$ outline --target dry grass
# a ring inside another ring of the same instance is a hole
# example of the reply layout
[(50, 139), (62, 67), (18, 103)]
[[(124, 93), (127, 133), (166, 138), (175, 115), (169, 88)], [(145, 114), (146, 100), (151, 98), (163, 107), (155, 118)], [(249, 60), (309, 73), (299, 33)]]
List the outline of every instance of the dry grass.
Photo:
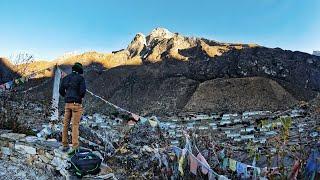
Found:
[(208, 56), (213, 57), (217, 56), (221, 56), (223, 53), (228, 52), (228, 51), (233, 49), (240, 50), (246, 48), (252, 48), (259, 47), (259, 45), (257, 44), (250, 44), (232, 43), (221, 43), (220, 45), (212, 46), (211, 46), (207, 44), (203, 41), (201, 41), (202, 50), (206, 52)]
[(223, 45), (221, 46), (210, 46), (203, 41), (201, 41), (201, 44), (202, 50), (206, 52), (209, 57), (221, 56), (224, 53), (230, 50), (228, 47), (228, 46)]
[(109, 54), (94, 52), (90, 52), (84, 53), (80, 55), (73, 56), (59, 62), (59, 65), (63, 64), (66, 65), (71, 65), (75, 63), (75, 62), (79, 62), (86, 66), (87, 65), (94, 63), (98, 63), (109, 69), (117, 66), (126, 65), (138, 65), (142, 64), (142, 62), (140, 58), (136, 57), (130, 58), (128, 53), (124, 51), (119, 51), (119, 52), (112, 54), (114, 53)]
[(260, 47), (258, 46), (260, 45), (251, 43), (247, 45), (251, 48), (258, 47)]
[(243, 48), (243, 46), (241, 45), (234, 45), (236, 46), (231, 46), (234, 48), (238, 50), (244, 49)]
[[(48, 68), (52, 67), (56, 65), (72, 65), (76, 62), (80, 62), (81, 63), (85, 66), (87, 66), (93, 63), (97, 63), (108, 69), (111, 68), (118, 66), (125, 65), (141, 65), (142, 61), (140, 57), (136, 57), (130, 58), (128, 54), (122, 51), (121, 51), (114, 54), (107, 54), (95, 52), (89, 52), (78, 55), (73, 56), (63, 59), (59, 59), (52, 61), (37, 61), (27, 64), (21, 64), (14, 68), (16, 70), (21, 69), (26, 67), (27, 71), (23, 73), (25, 74), (23, 75), (29, 75), (40, 70), (44, 70)], [(37, 76), (36, 78), (43, 77), (49, 77), (53, 74), (52, 73), (51, 71), (45, 71)]]
[(23, 75), (28, 75), (33, 73), (34, 72), (38, 72), (39, 70), (43, 70), (51, 67), (55, 65), (55, 62), (45, 61), (41, 60), (43, 61), (35, 61), (31, 63), (25, 64), (16, 65), (18, 66), (15, 68), (19, 69), (17, 70), (18, 72), (20, 68), (21, 69), (26, 69), (26, 72), (23, 72)]

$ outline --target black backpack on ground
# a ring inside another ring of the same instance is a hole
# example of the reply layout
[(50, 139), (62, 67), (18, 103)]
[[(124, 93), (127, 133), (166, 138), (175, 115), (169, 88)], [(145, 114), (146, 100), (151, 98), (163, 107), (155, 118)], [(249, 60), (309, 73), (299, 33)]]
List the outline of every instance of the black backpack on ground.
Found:
[(95, 175), (99, 173), (100, 171), (100, 167), (102, 160), (97, 155), (93, 153), (89, 150), (83, 149), (77, 149), (75, 153), (71, 158), (70, 160), (71, 166), (69, 169), (73, 171), (76, 175), (76, 176), (81, 178), (82, 177), (85, 175), (90, 174)]

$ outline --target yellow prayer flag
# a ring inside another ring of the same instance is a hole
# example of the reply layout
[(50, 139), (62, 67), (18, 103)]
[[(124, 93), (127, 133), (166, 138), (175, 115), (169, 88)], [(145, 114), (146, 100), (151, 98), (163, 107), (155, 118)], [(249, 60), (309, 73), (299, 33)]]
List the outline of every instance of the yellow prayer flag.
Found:
[(152, 127), (156, 127), (158, 123), (156, 122), (158, 121), (149, 120), (149, 122)]
[(178, 169), (181, 174), (182, 177), (184, 175), (183, 166), (184, 161), (185, 157), (186, 151), (184, 148), (182, 151), (182, 154), (180, 158), (179, 163)]
[(236, 163), (238, 163), (234, 160), (229, 158), (229, 165), (230, 171), (231, 169), (234, 173), (236, 170)]

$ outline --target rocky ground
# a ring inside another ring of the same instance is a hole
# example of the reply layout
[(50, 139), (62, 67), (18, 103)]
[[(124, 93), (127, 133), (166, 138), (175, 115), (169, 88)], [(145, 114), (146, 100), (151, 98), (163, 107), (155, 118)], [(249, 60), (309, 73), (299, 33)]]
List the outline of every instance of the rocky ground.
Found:
[[(120, 113), (110, 114), (110, 106), (107, 113), (86, 112), (81, 122), (80, 133), (81, 146), (92, 149), (103, 158), (106, 167), (103, 175), (113, 174), (117, 179), (164, 178), (179, 174), (173, 170), (163, 169), (166, 165), (159, 166), (159, 156), (168, 161), (168, 168), (177, 166), (177, 160), (170, 149), (171, 146), (183, 147), (185, 143), (184, 132), (192, 136), (192, 141), (200, 151), (204, 153), (210, 165), (214, 170), (231, 178), (238, 177), (231, 172), (222, 170), (219, 166), (219, 160), (211, 157), (213, 152), (221, 152), (224, 148), (229, 157), (248, 164), (252, 164), (252, 148), (259, 150), (260, 156), (256, 163), (261, 168), (266, 166), (277, 167), (283, 161), (273, 157), (278, 155), (280, 148), (288, 150), (285, 162), (286, 172), (288, 173), (296, 157), (300, 158), (305, 165), (310, 150), (316, 146), (320, 132), (319, 125), (319, 99), (302, 104), (286, 111), (271, 111), (262, 116), (247, 117), (243, 114), (215, 114), (217, 117), (199, 113), (189, 113), (176, 115), (159, 119), (161, 124), (153, 129), (149, 124), (132, 126), (127, 125), (128, 117)], [(45, 112), (49, 110), (47, 105), (26, 101), (14, 101), (10, 100), (3, 102), (0, 114), (2, 118), (1, 125), (13, 122), (9, 127), (20, 133), (33, 137), (42, 130), (48, 128), (48, 117), (44, 116)], [(37, 171), (42, 172), (40, 167), (50, 166), (52, 176), (56, 176), (56, 171), (62, 170), (53, 159), (57, 157), (63, 161), (59, 153), (51, 150), (59, 147), (49, 148), (50, 160), (42, 157), (43, 152), (37, 150), (47, 147), (47, 142), (37, 138), (38, 143), (26, 143), (31, 150), (33, 160), (26, 166)], [(282, 123), (277, 121), (278, 117), (292, 116), (293, 118), (286, 146), (282, 148), (279, 142), (283, 141)], [(58, 122), (56, 131), (44, 131), (49, 134), (41, 134), (48, 140), (61, 141), (60, 131), (62, 125)], [(17, 163), (16, 159), (24, 159), (27, 163), (30, 156), (18, 156), (12, 153), (8, 158), (3, 158), (3, 162)], [(26, 144), (25, 140), (14, 140), (15, 144)], [(1, 143), (1, 147), (16, 147), (7, 143)], [(97, 102), (103, 103), (93, 96), (88, 95), (87, 98), (91, 98)], [(226, 125), (221, 124), (223, 119), (229, 121)], [(198, 116), (208, 118), (203, 120), (195, 118)], [(0, 151), (7, 153), (9, 149), (4, 148)], [(62, 176), (65, 172), (61, 171), (58, 176)], [(264, 125), (258, 121), (265, 120)], [(20, 98), (16, 95), (11, 98)], [(32, 148), (36, 149), (34, 155)], [(264, 176), (268, 176), (265, 172)]]
[(11, 160), (6, 160), (0, 159), (0, 179), (7, 179), (26, 180), (42, 180), (55, 179), (59, 180), (60, 179), (64, 179), (60, 176), (56, 176), (42, 169), (40, 169), (26, 165), (22, 162), (15, 162)]
[[(91, 149), (103, 159), (104, 166), (101, 176), (110, 178), (125, 179), (148, 179), (185, 178), (192, 177), (201, 179), (205, 178), (199, 173), (196, 177), (188, 171), (189, 165), (184, 166), (185, 176), (175, 170), (178, 165), (178, 158), (170, 147), (177, 146), (183, 148), (186, 143), (186, 134), (191, 140), (193, 153), (201, 152), (207, 160), (211, 168), (220, 174), (233, 179), (238, 178), (237, 174), (222, 169), (220, 165), (221, 161), (220, 153), (243, 163), (252, 164), (254, 153), (259, 153), (259, 157), (256, 161), (256, 165), (261, 168), (267, 167), (260, 177), (289, 176), (293, 164), (298, 158), (302, 163), (302, 167), (298, 177), (303, 177), (303, 172), (311, 149), (316, 149), (320, 134), (319, 121), (316, 117), (313, 108), (309, 111), (308, 106), (302, 105), (301, 109), (273, 112), (255, 112), (259, 115), (222, 114), (215, 116), (187, 114), (159, 119), (154, 127), (151, 122), (140, 123), (133, 126), (127, 125), (127, 121), (119, 117), (113, 117), (101, 114), (85, 115), (82, 120), (80, 130), (80, 136), (81, 146)], [(5, 165), (23, 166), (26, 161), (25, 170), (31, 169), (41, 174), (43, 168), (51, 170), (46, 173), (49, 179), (53, 176), (61, 177), (63, 176), (73, 178), (64, 171), (66, 158), (57, 148), (59, 147), (61, 124), (60, 123), (48, 130), (49, 126), (44, 126), (44, 130), (39, 133), (41, 138), (6, 132), (1, 132), (0, 140), (2, 161)], [(292, 117), (292, 121), (287, 140), (283, 139), (283, 130), (284, 124), (278, 121), (278, 117)], [(265, 122), (261, 124), (256, 120), (264, 120)], [(276, 167), (276, 173), (269, 167)], [(315, 103), (312, 107), (319, 107)], [(12, 173), (10, 169), (7, 169), (8, 173)], [(155, 121), (154, 116), (150, 120)]]

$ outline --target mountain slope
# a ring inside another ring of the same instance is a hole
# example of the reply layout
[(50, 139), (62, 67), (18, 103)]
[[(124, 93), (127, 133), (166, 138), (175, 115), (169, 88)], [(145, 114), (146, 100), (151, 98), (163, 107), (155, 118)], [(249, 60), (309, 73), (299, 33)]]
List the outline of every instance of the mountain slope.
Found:
[[(315, 97), (320, 88), (320, 58), (305, 53), (288, 51), (277, 48), (273, 49), (251, 44), (238, 44), (224, 43), (198, 38), (185, 37), (162, 29), (156, 29), (144, 38), (139, 32), (127, 49), (118, 52), (131, 52), (130, 57), (142, 58), (143, 64), (136, 66), (120, 66), (101, 73), (91, 87), (96, 87), (99, 83), (104, 88), (96, 92), (111, 100), (111, 101), (135, 112), (146, 113), (153, 113), (176, 112), (186, 110), (200, 111), (206, 109), (232, 111), (242, 110), (265, 109), (273, 110), (284, 109), (290, 106), (294, 106), (297, 101), (308, 101)], [(208, 83), (218, 78), (224, 81), (233, 78), (241, 78), (240, 82), (232, 82), (244, 90), (237, 92), (220, 85), (220, 91), (225, 91), (225, 94), (232, 94), (236, 93), (240, 98), (243, 94), (247, 99), (250, 95), (254, 99), (259, 97), (260, 104), (256, 104), (255, 101), (246, 102), (242, 99), (232, 98), (227, 101), (230, 105), (232, 99), (237, 106), (219, 107), (224, 105), (214, 101), (201, 109), (201, 103), (205, 103), (195, 95), (202, 90), (208, 99), (213, 98), (209, 92), (212, 88), (206, 87), (196, 90), (199, 84)], [(256, 88), (243, 86), (243, 82), (247, 82)], [(260, 90), (265, 90), (261, 98)], [(278, 96), (283, 98), (271, 99)], [(262, 78), (250, 78), (252, 77), (264, 77)]]
[(268, 110), (287, 109), (293, 104), (297, 103), (297, 100), (276, 82), (272, 80), (264, 78), (258, 77), (250, 77), (246, 78), (238, 78), (220, 79), (220, 78), (203, 82), (199, 86), (185, 107), (185, 110), (190, 111), (201, 111), (205, 110), (216, 111), (220, 112), (223, 111), (243, 112), (249, 109), (252, 110)]
[[(148, 114), (161, 114), (188, 110), (193, 111), (200, 111), (208, 109), (214, 111), (231, 111), (265, 109), (272, 110), (284, 109), (294, 105), (299, 101), (308, 101), (314, 98), (320, 90), (320, 57), (300, 52), (294, 52), (277, 48), (268, 48), (253, 44), (244, 44), (224, 43), (202, 38), (186, 37), (159, 27), (146, 36), (140, 33), (137, 34), (127, 48), (107, 54), (95, 52), (91, 52), (59, 59), (52, 63), (59, 65), (67, 71), (74, 62), (82, 62), (85, 66), (85, 76), (88, 84), (88, 88), (97, 94), (124, 108), (137, 113)], [(253, 101), (246, 101), (250, 96)], [(262, 102), (255, 104), (255, 100)]]
[(11, 80), (15, 77), (18, 75), (15, 73), (15, 69), (13, 64), (8, 60), (4, 58), (0, 58), (0, 84), (4, 83)]

